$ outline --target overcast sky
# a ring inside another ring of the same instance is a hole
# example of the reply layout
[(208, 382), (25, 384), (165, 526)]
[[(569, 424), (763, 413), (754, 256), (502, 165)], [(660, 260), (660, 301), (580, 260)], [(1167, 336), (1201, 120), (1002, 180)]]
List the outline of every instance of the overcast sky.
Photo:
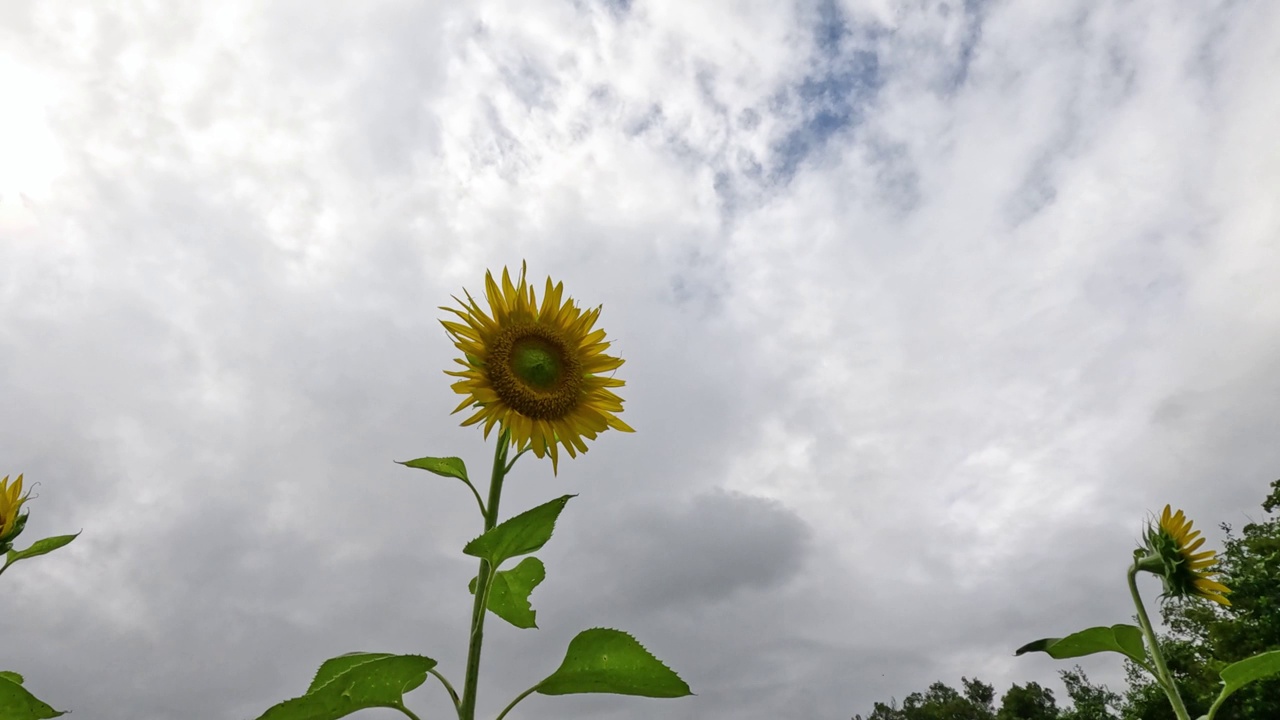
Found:
[[(7, 571), (0, 596), (1, 668), (21, 671), (35, 694), (88, 720), (247, 719), (304, 690), (321, 660), (352, 650), (425, 653), (460, 687), (475, 561), (459, 552), (481, 523), (466, 487), (391, 461), (456, 453), (482, 478), (493, 448), (460, 421), (444, 370), (456, 353), (437, 321), (452, 295), (483, 290), (484, 270), (527, 261), (534, 281), (551, 275), (600, 318), (620, 357), (629, 435), (610, 431), (553, 477), (549, 461), (521, 459), (506, 487), (505, 516), (571, 492), (533, 599), (541, 629), (521, 631), (490, 617), (479, 705), (484, 718), (558, 666), (569, 638), (592, 625), (627, 629), (688, 681), (697, 697), (665, 700), (610, 696), (528, 697), (510, 718), (846, 718), (939, 681), (1049, 684), (1068, 663), (1011, 654), (1024, 641), (1130, 619), (1124, 573), (1147, 514), (1174, 503), (1220, 548), (1219, 522), (1247, 523), (1280, 470), (1280, 300), (1280, 144), (1280, 5), (1269, 0), (1088, 2), (676, 1), (408, 2), (3, 0), (0, 14), (0, 471), (38, 484), (24, 541), (84, 529), (73, 546)], [(423, 719), (453, 712), (437, 682), (407, 696)], [(1093, 679), (1123, 684), (1118, 656), (1082, 661)]]

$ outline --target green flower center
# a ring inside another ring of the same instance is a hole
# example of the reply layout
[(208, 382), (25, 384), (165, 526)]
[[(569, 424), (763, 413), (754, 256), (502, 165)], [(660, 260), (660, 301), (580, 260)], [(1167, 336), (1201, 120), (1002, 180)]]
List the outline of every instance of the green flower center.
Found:
[(581, 361), (565, 332), (559, 328), (536, 324), (519, 324), (504, 329), (492, 343), (486, 365), (489, 380), (495, 392), (503, 403), (520, 414), (533, 419), (553, 420), (569, 416), (579, 407), (584, 376)]
[(555, 386), (561, 374), (562, 363), (557, 349), (539, 337), (525, 337), (515, 342), (513, 349), (511, 363), (511, 368), (515, 376), (529, 385), (545, 391)]

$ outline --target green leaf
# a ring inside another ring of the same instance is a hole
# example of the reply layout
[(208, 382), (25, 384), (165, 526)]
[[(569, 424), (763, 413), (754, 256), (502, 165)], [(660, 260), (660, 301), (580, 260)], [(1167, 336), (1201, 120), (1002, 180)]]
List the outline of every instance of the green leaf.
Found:
[(18, 684), (22, 684), (24, 680), (23, 676), (18, 673), (11, 671), (0, 671), (0, 678), (7, 679)]
[(360, 665), (377, 660), (396, 656), (389, 653), (377, 653), (351, 652), (325, 661), (320, 667), (305, 694), (309, 694), (341, 675)]
[(510, 558), (531, 553), (541, 549), (551, 537), (556, 520), (566, 504), (574, 495), (566, 495), (508, 519), (470, 542), (462, 549), (465, 554), (484, 559), (495, 569)]
[(1231, 664), (1222, 669), (1220, 673), (1224, 686), (1215, 705), (1217, 705), (1228, 696), (1251, 682), (1271, 676), (1280, 674), (1280, 650), (1275, 650), (1256, 655)]
[(608, 693), (660, 698), (672, 698), (692, 695), (690, 688), (679, 676), (651, 654), (629, 634), (613, 629), (594, 628), (579, 633), (570, 643), (564, 660), (559, 669), (536, 686), (537, 692), (547, 695), (560, 695), (582, 693)]
[[(542, 562), (534, 556), (523, 560), (514, 569), (497, 572), (489, 587), (489, 594), (486, 604), (488, 609), (514, 626), (525, 629), (536, 628), (536, 612), (532, 609), (528, 599), (533, 589), (545, 579), (545, 568)], [(470, 583), (470, 593), (475, 594), (477, 579), (473, 578)]]
[(321, 667), (306, 694), (279, 704), (266, 711), (258, 720), (334, 720), (364, 709), (379, 707), (403, 709), (403, 694), (420, 686), (436, 663), (433, 659), (415, 655), (397, 655), (378, 653), (352, 653), (328, 660)]
[[(43, 720), (67, 714), (62, 711), (56, 711), (52, 707), (36, 698), (21, 685), (21, 676), (7, 671), (0, 674), (0, 720)], [(14, 680), (15, 675), (19, 680)]]
[(1087, 629), (1062, 638), (1046, 638), (1029, 643), (1015, 651), (1015, 655), (1021, 655), (1028, 652), (1039, 651), (1045, 652), (1055, 659), (1064, 659), (1078, 657), (1101, 652), (1111, 651), (1123, 654), (1141, 665), (1147, 665), (1147, 656), (1140, 629), (1134, 626), (1125, 624), (1119, 624), (1109, 627), (1101, 626)]
[(425, 457), (405, 462), (395, 461), (399, 464), (413, 468), (423, 469), (441, 476), (460, 479), (468, 483), (470, 482), (466, 472), (465, 464), (462, 459), (455, 457), (436, 458), (432, 457)]
[(10, 550), (7, 555), (6, 565), (11, 564), (17, 561), (46, 554), (64, 546), (73, 541), (80, 533), (76, 534), (50, 537), (37, 541), (24, 550)]

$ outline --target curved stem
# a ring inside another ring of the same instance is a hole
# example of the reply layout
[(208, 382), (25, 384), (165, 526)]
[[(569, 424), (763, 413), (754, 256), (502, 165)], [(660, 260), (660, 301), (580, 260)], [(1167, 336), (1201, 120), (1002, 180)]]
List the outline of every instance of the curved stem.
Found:
[(460, 706), (459, 696), (447, 679), (433, 668), (427, 672), (437, 677), (446, 689), (451, 698), (456, 710), (458, 710)]
[[(487, 599), (492, 570), (486, 560), (480, 560), (471, 624), (470, 640), (463, 693), (459, 710), (459, 720), (474, 720), (479, 668)], [(505, 429), (500, 434), (495, 451), (487, 508), (484, 514), (484, 532), (491, 530), (497, 523), (501, 491), (506, 469), (507, 452), (510, 444), (510, 431)]]
[(1213, 720), (1219, 708), (1228, 696), (1224, 693), (1220, 693), (1213, 703), (1204, 717), (1209, 720)]
[(474, 485), (468, 480), (463, 480), (471, 490), (478, 504), (482, 517), (487, 517), (487, 512), (484, 503)]
[(1156, 669), (1156, 678), (1165, 691), (1179, 720), (1190, 720), (1189, 714), (1178, 692), (1173, 678), (1167, 667), (1149, 618), (1139, 595), (1136, 584), (1137, 566), (1136, 562), (1128, 569), (1128, 585), (1135, 604), (1142, 632), (1146, 641)]
[(517, 460), (525, 453), (530, 451), (531, 447), (527, 447), (524, 449), (519, 451), (516, 456), (511, 459), (509, 463), (505, 467), (504, 474), (509, 473)]
[(520, 701), (537, 690), (538, 686), (537, 684), (522, 693), (512, 700), (507, 707), (503, 709), (501, 713), (497, 716), (496, 720), (503, 720), (509, 711)]
[(402, 705), (394, 706), (412, 720), (420, 720), (420, 718), (406, 707)]

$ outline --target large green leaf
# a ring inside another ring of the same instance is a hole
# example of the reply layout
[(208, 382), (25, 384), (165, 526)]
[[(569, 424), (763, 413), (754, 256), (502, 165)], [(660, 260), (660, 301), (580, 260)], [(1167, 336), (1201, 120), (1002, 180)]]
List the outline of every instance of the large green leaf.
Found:
[(1087, 629), (1062, 638), (1046, 638), (1029, 643), (1015, 651), (1015, 655), (1021, 655), (1028, 652), (1039, 651), (1045, 652), (1055, 659), (1064, 659), (1078, 657), (1096, 653), (1109, 651), (1123, 654), (1141, 665), (1147, 665), (1147, 658), (1141, 630), (1135, 626), (1124, 624), (1119, 624), (1109, 627), (1101, 626)]
[(579, 633), (570, 643), (564, 660), (559, 669), (538, 684), (537, 692), (547, 695), (558, 695), (582, 693), (608, 693), (660, 698), (675, 698), (692, 694), (688, 685), (673, 671), (651, 654), (629, 634), (614, 629), (594, 628)]
[[(529, 597), (533, 589), (545, 579), (545, 566), (536, 556), (523, 559), (514, 569), (498, 571), (489, 586), (489, 594), (486, 607), (500, 617), (515, 626), (523, 629), (536, 628), (536, 611), (531, 608)], [(470, 583), (470, 593), (475, 594), (477, 579), (473, 578)]]
[(566, 495), (506, 520), (468, 543), (464, 548), (463, 553), (489, 561), (491, 567), (496, 568), (507, 559), (534, 552), (542, 548), (551, 536), (557, 519), (566, 504), (574, 495)]
[(1220, 673), (1224, 686), (1215, 705), (1221, 703), (1225, 698), (1249, 683), (1261, 679), (1275, 675), (1280, 675), (1280, 650), (1274, 650), (1256, 655), (1231, 664), (1222, 669)]
[(460, 479), (468, 483), (470, 482), (466, 471), (465, 464), (462, 459), (455, 457), (445, 457), (441, 458), (431, 457), (425, 457), (405, 462), (395, 461), (399, 464), (413, 468), (423, 469), (441, 476)]
[[(52, 707), (36, 698), (21, 685), (21, 676), (7, 671), (0, 674), (0, 720), (43, 720), (67, 714), (61, 711), (56, 711)], [(15, 681), (14, 676), (20, 679)]]
[(80, 533), (50, 537), (37, 541), (24, 550), (11, 550), (7, 553), (6, 566), (21, 560), (47, 554), (72, 542)]
[(360, 710), (378, 707), (402, 709), (404, 694), (420, 686), (436, 663), (433, 659), (415, 655), (396, 655), (377, 653), (352, 653), (328, 660), (321, 667), (306, 694), (279, 704), (266, 711), (258, 720), (335, 720)]

